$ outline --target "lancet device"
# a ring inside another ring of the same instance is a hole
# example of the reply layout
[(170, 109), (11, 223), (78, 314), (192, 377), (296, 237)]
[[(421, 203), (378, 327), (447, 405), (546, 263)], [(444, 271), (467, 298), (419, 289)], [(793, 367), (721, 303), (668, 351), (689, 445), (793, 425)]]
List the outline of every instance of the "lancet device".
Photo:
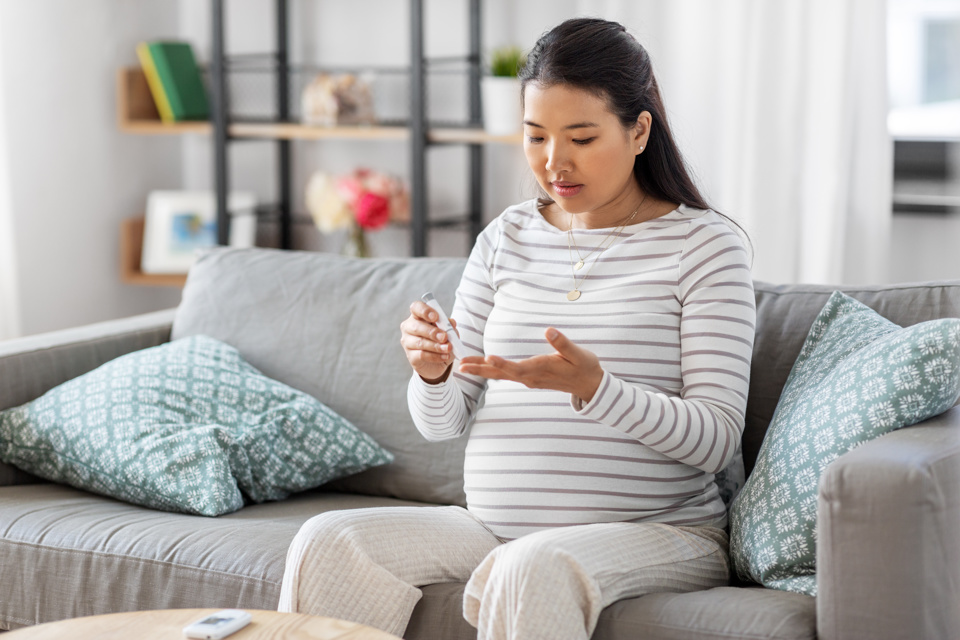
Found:
[(447, 334), (447, 341), (451, 344), (453, 356), (460, 361), (466, 354), (464, 346), (446, 314), (431, 292), (427, 292), (420, 298), (436, 312), (439, 318), (437, 326)]

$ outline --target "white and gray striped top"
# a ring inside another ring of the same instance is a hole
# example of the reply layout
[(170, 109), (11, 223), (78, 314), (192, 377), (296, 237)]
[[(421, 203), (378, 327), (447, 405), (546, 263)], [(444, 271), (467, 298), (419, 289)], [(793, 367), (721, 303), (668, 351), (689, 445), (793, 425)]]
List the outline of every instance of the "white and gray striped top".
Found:
[[(570, 303), (565, 296), (573, 287), (572, 265), (566, 233), (546, 222), (533, 200), (508, 208), (482, 232), (467, 263), (451, 314), (470, 355), (494, 354), (516, 360), (553, 352), (543, 334), (550, 325), (598, 356), (605, 373), (595, 397), (585, 406), (569, 394), (455, 373), (444, 383), (430, 386), (414, 373), (408, 389), (408, 403), (416, 426), (428, 441), (450, 439), (469, 431), (464, 473), (468, 507), (502, 539), (513, 539), (546, 528), (590, 523), (623, 521), (726, 525), (725, 509), (713, 479), (732, 460), (742, 434), (755, 324), (755, 303), (751, 273), (742, 240), (718, 213), (682, 206), (664, 216), (626, 227), (580, 285), (581, 299)], [(574, 231), (583, 256), (603, 242), (611, 229)], [(585, 260), (587, 269), (597, 253)]]

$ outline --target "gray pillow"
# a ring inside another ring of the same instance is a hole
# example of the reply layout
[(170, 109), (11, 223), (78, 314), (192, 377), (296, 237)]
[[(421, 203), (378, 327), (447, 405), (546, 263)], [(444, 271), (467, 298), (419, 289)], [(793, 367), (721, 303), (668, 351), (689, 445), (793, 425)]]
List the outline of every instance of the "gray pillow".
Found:
[(395, 462), (335, 482), (330, 487), (346, 491), (443, 504), (464, 504), (463, 465), (466, 438), (440, 443), (427, 443), (415, 428), (407, 408), (406, 391), (411, 371), (399, 342), (401, 322), (408, 316), (410, 304), (430, 289), (445, 308), (452, 308), (454, 294), (466, 262), (464, 258), (355, 259), (317, 252), (218, 248), (201, 256), (191, 269), (172, 328), (174, 339), (204, 333), (236, 346), (253, 366), (273, 378), (320, 399), (395, 455)]
[(283, 499), (289, 494), (393, 460), (391, 454), (316, 399), (268, 378), (246, 363), (234, 347), (206, 336), (196, 336), (124, 355), (55, 388), (30, 403), (0, 413), (0, 459), (42, 477), (156, 509), (211, 516), (232, 512), (244, 506), (244, 495), (254, 502)]

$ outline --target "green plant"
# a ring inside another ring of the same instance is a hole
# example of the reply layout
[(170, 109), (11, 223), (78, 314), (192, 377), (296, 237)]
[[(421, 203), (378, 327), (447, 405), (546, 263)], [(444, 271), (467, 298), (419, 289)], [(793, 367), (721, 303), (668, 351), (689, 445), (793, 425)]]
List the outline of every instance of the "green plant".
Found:
[(492, 76), (501, 77), (516, 77), (526, 62), (526, 56), (518, 46), (509, 46), (498, 48), (493, 50), (490, 57), (490, 72)]

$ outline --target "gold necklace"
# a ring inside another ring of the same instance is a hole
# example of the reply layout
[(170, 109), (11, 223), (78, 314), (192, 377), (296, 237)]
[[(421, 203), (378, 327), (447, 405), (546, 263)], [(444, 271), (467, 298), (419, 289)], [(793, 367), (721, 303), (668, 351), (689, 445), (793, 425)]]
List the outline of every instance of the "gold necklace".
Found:
[[(578, 283), (575, 272), (584, 266), (585, 259), (580, 253), (572, 232), (573, 214), (571, 213), (570, 225), (567, 233), (568, 249), (570, 253), (574, 286), (566, 295), (568, 301), (576, 301), (581, 295), (579, 288), (585, 280), (594, 266), (599, 262), (601, 254), (612, 245), (615, 238), (629, 223), (635, 217), (646, 198), (646, 193), (637, 208), (623, 221), (595, 248), (585, 257), (589, 258), (594, 252), (600, 251)], [(574, 263), (572, 259), (573, 247), (577, 247), (578, 262)]]
[[(568, 250), (571, 250), (571, 262), (574, 266), (574, 270), (580, 270), (584, 265), (587, 258), (588, 258), (600, 248), (600, 246), (593, 248), (586, 256), (582, 256), (573, 234), (573, 212), (570, 215), (570, 223), (567, 231), (568, 241)], [(618, 225), (618, 229), (623, 229), (638, 212), (643, 203), (642, 199), (640, 204), (623, 222)], [(573, 263), (572, 256), (572, 250), (575, 250), (578, 256), (578, 261)], [(572, 249), (571, 248), (571, 240), (572, 242)], [(608, 236), (608, 239), (612, 236)]]

